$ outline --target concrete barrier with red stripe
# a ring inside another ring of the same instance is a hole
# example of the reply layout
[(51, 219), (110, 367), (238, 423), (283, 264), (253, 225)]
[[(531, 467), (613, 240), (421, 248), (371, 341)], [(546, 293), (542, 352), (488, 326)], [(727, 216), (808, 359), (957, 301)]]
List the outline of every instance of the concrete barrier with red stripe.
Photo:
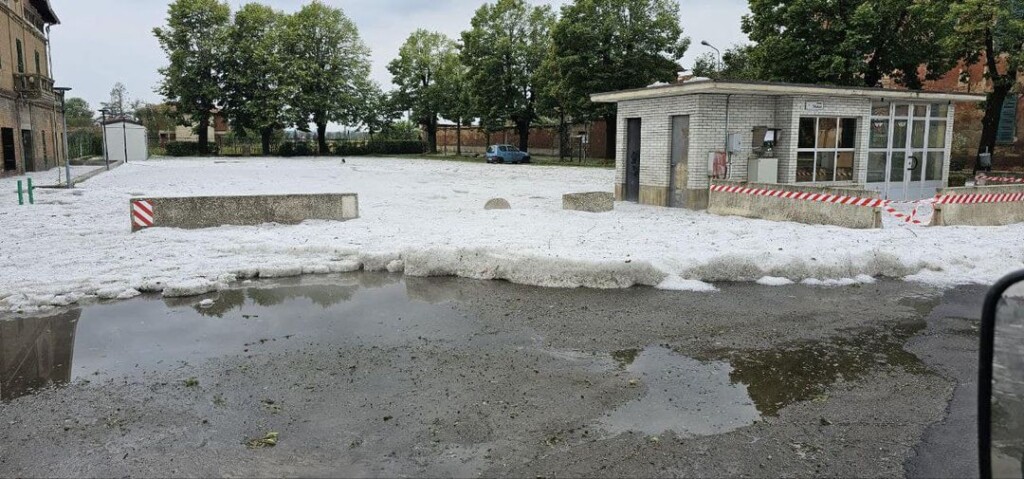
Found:
[(877, 192), (855, 188), (833, 188), (814, 186), (745, 183), (732, 181), (715, 180), (710, 188), (708, 211), (715, 214), (739, 216), (772, 220), (841, 226), (852, 228), (881, 228), (881, 210), (888, 202), (880, 198)]
[(1004, 185), (963, 187), (941, 189), (933, 201), (935, 212), (930, 224), (936, 226), (997, 226), (1024, 222), (1024, 184), (1008, 184)]
[(358, 197), (354, 194), (305, 194), (301, 195), (273, 195), (134, 198), (130, 200), (131, 227), (133, 232), (154, 227), (165, 227), (189, 229), (207, 228), (231, 225), (258, 225), (268, 223), (297, 224), (307, 220), (320, 220), (343, 221), (358, 218)]
[[(877, 193), (864, 190), (833, 189), (774, 184), (757, 185), (734, 182), (714, 182), (710, 188), (712, 198), (711, 213), (735, 214), (743, 216), (855, 227), (878, 227), (881, 223), (876, 219), (873, 226), (862, 226), (866, 221), (863, 214), (859, 215), (853, 210), (828, 207), (851, 207), (881, 211), (891, 215), (903, 222), (919, 225), (1000, 225), (1024, 222), (1024, 185), (987, 186), (943, 189), (933, 198), (909, 202), (899, 202), (877, 198)], [(758, 198), (772, 199), (765, 205), (758, 205)], [(720, 203), (732, 203), (732, 209), (715, 204)], [(790, 204), (777, 203), (782, 199)], [(823, 213), (832, 217), (822, 218)], [(858, 217), (863, 223), (855, 223)]]

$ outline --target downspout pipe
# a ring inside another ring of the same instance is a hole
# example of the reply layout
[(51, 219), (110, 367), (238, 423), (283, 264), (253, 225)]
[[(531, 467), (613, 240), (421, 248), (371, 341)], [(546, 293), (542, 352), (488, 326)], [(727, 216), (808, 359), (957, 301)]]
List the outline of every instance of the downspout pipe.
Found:
[(732, 94), (726, 94), (725, 119), (725, 145), (724, 150), (726, 158), (726, 172), (725, 179), (727, 180), (731, 178), (731, 154), (729, 151), (730, 110)]

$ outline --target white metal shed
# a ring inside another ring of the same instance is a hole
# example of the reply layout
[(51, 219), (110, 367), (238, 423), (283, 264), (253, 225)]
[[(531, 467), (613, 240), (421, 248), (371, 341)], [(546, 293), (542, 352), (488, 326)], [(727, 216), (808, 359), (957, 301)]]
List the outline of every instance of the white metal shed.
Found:
[(146, 128), (142, 124), (127, 120), (114, 120), (105, 124), (104, 140), (110, 161), (136, 161), (148, 159), (148, 137)]

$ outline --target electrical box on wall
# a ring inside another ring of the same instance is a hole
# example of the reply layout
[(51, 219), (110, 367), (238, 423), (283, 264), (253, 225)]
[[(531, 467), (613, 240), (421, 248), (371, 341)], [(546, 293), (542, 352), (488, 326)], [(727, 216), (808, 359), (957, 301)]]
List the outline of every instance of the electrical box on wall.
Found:
[(727, 148), (728, 153), (734, 153), (738, 152), (743, 149), (742, 140), (741, 135), (737, 133), (731, 133), (728, 135)]

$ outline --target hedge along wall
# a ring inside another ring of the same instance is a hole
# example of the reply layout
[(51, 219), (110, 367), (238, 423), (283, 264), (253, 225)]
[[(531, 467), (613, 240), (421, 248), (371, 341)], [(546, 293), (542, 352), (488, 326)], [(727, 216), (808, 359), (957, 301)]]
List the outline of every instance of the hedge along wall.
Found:
[[(343, 141), (330, 143), (331, 153), (338, 156), (423, 154), (426, 150), (426, 144), (418, 140), (372, 140), (368, 141)], [(209, 145), (209, 151), (201, 152), (197, 142), (168, 142), (165, 147), (167, 156), (179, 157), (219, 155), (219, 146), (212, 141)], [(318, 156), (318, 148), (316, 142), (300, 141), (286, 141), (272, 146), (271, 151), (276, 151), (278, 155), (286, 157), (307, 156)], [(259, 155), (261, 151), (260, 145), (255, 143), (250, 151), (255, 155)], [(232, 145), (231, 152), (241, 151), (237, 145)]]

